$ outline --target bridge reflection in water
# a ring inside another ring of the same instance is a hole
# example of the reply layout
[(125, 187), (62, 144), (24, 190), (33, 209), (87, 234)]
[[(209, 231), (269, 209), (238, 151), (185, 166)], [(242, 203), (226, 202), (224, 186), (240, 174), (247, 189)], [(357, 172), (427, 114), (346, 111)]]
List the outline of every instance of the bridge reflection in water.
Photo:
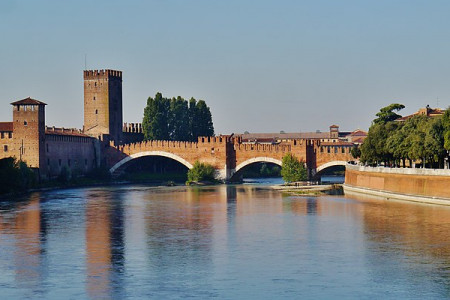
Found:
[[(274, 261), (289, 269), (292, 264), (311, 271), (305, 260), (286, 262), (283, 257), (271, 252), (289, 241), (299, 240), (298, 249), (284, 255), (300, 255), (314, 259), (317, 244), (327, 251), (319, 254), (326, 260), (332, 256), (340, 261), (339, 267), (356, 268), (371, 280), (393, 287), (391, 272), (402, 282), (425, 282), (431, 271), (450, 267), (450, 245), (448, 241), (450, 208), (382, 201), (369, 198), (361, 200), (341, 197), (300, 197), (285, 195), (273, 190), (243, 185), (196, 188), (181, 187), (167, 188), (150, 188), (141, 186), (85, 189), (37, 193), (18, 203), (0, 205), (0, 279), (6, 296), (21, 297), (40, 295), (44, 298), (63, 294), (94, 298), (107, 298), (119, 295), (193, 296), (204, 297), (234, 295), (218, 291), (215, 278), (228, 278), (231, 284), (237, 283), (230, 278), (258, 277), (265, 268), (253, 255), (262, 255), (254, 249), (267, 249), (273, 257), (265, 257), (267, 265)], [(443, 287), (450, 288), (450, 278), (447, 273), (437, 272)], [(316, 271), (320, 273), (325, 266), (316, 262)], [(385, 268), (394, 261), (401, 265), (394, 268)], [(247, 265), (248, 269), (239, 269), (239, 264)], [(282, 272), (275, 266), (273, 273)]]

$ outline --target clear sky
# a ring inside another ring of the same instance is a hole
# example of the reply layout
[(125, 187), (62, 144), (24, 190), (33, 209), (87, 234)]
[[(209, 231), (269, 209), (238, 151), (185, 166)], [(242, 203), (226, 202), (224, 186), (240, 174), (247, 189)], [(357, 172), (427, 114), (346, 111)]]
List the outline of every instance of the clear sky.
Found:
[(123, 93), (124, 121), (141, 122), (146, 99), (159, 91), (165, 96), (204, 99), (211, 108), (216, 133), (299, 131), (327, 130), (330, 124), (339, 124), (342, 130), (367, 129), (379, 108), (394, 102), (406, 104), (405, 115), (427, 105), (445, 107), (450, 104), (450, 1), (383, 0), (329, 1), (204, 0), (90, 1), (24, 1), (0, 0), (0, 121), (12, 121), (10, 102), (30, 96), (47, 103), (47, 125), (81, 128), (83, 123), (83, 73), (86, 53), (88, 69), (117, 69), (123, 71)]

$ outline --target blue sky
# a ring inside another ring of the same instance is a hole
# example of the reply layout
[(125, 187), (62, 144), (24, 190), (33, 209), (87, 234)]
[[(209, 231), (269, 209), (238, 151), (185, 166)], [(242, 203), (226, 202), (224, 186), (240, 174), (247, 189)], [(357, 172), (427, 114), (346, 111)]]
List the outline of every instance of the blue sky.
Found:
[(83, 96), (82, 73), (87, 53), (87, 69), (117, 69), (123, 71), (123, 91), (124, 121), (139, 122), (148, 96), (152, 96), (158, 91), (169, 97), (176, 96), (206, 100), (212, 111), (216, 133), (298, 131), (327, 130), (330, 124), (339, 124), (343, 130), (367, 129), (379, 108), (394, 102), (406, 104), (405, 115), (427, 105), (445, 107), (450, 104), (450, 1), (299, 1), (249, 1), (178, 0), (134, 1), (23, 1), (1, 0), (0, 6), (0, 121), (10, 121), (12, 117), (9, 102), (29, 96), (47, 102), (47, 125), (81, 128), (83, 121)]

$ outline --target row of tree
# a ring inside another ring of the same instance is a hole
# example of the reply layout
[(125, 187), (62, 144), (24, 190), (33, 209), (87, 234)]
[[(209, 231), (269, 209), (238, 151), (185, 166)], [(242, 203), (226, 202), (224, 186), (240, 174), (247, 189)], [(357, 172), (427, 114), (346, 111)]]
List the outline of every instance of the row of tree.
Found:
[(373, 122), (369, 130), (368, 136), (361, 146), (360, 151), (356, 148), (351, 153), (356, 157), (360, 156), (360, 162), (368, 164), (382, 164), (389, 166), (405, 167), (407, 160), (410, 166), (416, 161), (420, 161), (423, 167), (444, 168), (444, 161), (447, 156), (450, 149), (450, 109), (447, 109), (443, 116), (440, 116), (431, 118), (425, 115), (416, 115), (406, 120), (398, 121), (401, 116), (396, 113), (405, 107), (401, 104), (392, 104), (383, 108), (376, 114), (377, 118)]
[(147, 105), (144, 110), (144, 117), (142, 122), (144, 137), (147, 140), (166, 140), (189, 141), (197, 141), (198, 136), (214, 136), (214, 130), (211, 113), (209, 108), (203, 100), (196, 101), (193, 97), (188, 101), (180, 97), (170, 99), (163, 97), (161, 93), (157, 93), (154, 98), (149, 97), (147, 101)]

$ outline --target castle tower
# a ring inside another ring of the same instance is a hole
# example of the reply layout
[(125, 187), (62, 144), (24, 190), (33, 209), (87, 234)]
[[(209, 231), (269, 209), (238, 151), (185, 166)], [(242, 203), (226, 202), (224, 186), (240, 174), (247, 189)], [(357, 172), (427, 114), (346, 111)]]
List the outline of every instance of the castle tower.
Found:
[(46, 174), (45, 171), (46, 166), (45, 161), (45, 103), (28, 97), (28, 98), (11, 103), (13, 106), (13, 139), (14, 151), (16, 158), (27, 163), (28, 166), (32, 168), (38, 168), (41, 174)]
[(85, 134), (102, 139), (113, 140), (116, 144), (120, 144), (122, 140), (122, 128), (123, 124), (122, 109), (122, 72), (113, 70), (84, 70), (84, 124), (83, 129)]

